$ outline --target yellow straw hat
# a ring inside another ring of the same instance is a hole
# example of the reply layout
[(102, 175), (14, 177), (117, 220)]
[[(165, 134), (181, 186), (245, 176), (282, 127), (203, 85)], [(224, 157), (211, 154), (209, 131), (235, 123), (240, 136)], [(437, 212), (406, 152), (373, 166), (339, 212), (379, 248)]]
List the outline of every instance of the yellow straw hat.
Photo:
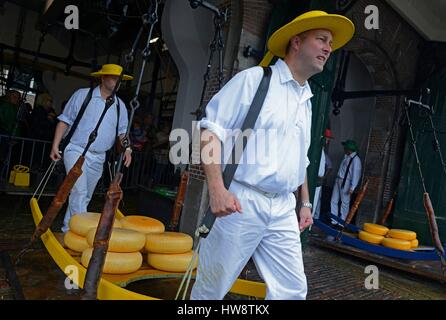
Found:
[(269, 38), (267, 45), (269, 51), (266, 55), (261, 63), (262, 66), (267, 60), (271, 60), (273, 56), (277, 56), (281, 58), (285, 57), (286, 49), (291, 38), (296, 35), (309, 30), (316, 29), (325, 29), (330, 31), (333, 37), (332, 50), (334, 51), (342, 47), (352, 38), (355, 31), (355, 27), (352, 21), (345, 16), (334, 14), (329, 14), (323, 11), (313, 10), (315, 11), (310, 11), (296, 17), (295, 19), (279, 29)]
[[(120, 65), (114, 64), (104, 64), (100, 70), (96, 72), (91, 73), (91, 76), (98, 77), (104, 75), (114, 75), (119, 76), (121, 73), (123, 69)], [(124, 74), (122, 80), (132, 80), (133, 78), (132, 76)]]

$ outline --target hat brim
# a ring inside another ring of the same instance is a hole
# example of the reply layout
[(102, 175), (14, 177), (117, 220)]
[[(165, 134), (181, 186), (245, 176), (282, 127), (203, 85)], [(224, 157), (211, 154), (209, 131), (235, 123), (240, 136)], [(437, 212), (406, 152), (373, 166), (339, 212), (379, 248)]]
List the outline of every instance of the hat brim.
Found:
[[(120, 76), (120, 74), (110, 73), (106, 73), (99, 71), (98, 72), (94, 72), (90, 74), (91, 76), (95, 77), (99, 77), (103, 75), (111, 75)], [(122, 80), (126, 81), (127, 80), (132, 80), (133, 78), (133, 76), (127, 75), (124, 74)]]
[(304, 18), (297, 21), (293, 21), (279, 29), (271, 36), (268, 42), (268, 49), (276, 56), (283, 58), (286, 54), (286, 48), (291, 38), (296, 35), (309, 30), (318, 29), (325, 29), (330, 31), (333, 37), (332, 48), (332, 52), (342, 47), (352, 38), (355, 31), (354, 24), (347, 18), (343, 16), (334, 14), (326, 14), (328, 15)]
[(350, 143), (342, 142), (342, 144), (344, 147), (345, 148), (351, 151), (356, 152), (357, 150), (357, 146), (349, 144)]

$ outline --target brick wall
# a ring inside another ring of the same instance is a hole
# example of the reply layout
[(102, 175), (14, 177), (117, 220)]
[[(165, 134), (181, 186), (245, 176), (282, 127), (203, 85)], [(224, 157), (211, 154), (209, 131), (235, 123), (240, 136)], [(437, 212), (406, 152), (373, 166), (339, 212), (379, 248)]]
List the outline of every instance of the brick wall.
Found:
[[(383, 0), (359, 0), (346, 14), (355, 22), (356, 30), (355, 36), (345, 49), (352, 51), (366, 66), (374, 82), (374, 90), (385, 90), (410, 89), (414, 82), (419, 53), (417, 49), (422, 40), (412, 27), (407, 23)], [(364, 176), (369, 178), (369, 188), (363, 203), (359, 210), (358, 225), (378, 219), (382, 214), (395, 189), (399, 173), (404, 144), (402, 142), (404, 136), (399, 126), (395, 129), (388, 145), (384, 145), (399, 115), (402, 101), (396, 97), (380, 97), (376, 98), (375, 112), (371, 124), (369, 140), (369, 145), (364, 163)], [(367, 5), (375, 5), (379, 8), (380, 22), (380, 30), (367, 30), (364, 25), (365, 14), (364, 10)]]

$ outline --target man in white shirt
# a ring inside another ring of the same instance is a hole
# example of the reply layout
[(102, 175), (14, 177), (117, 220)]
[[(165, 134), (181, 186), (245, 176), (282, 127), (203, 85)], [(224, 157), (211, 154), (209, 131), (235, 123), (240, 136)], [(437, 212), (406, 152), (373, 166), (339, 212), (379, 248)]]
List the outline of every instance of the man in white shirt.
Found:
[[(69, 231), (69, 221), (73, 215), (87, 212), (87, 208), (97, 184), (102, 174), (106, 153), (114, 144), (117, 133), (122, 140), (127, 129), (128, 121), (127, 111), (123, 101), (116, 96), (113, 105), (109, 107), (99, 127), (97, 136), (85, 156), (85, 161), (82, 167), (83, 172), (71, 190), (62, 230), (65, 233)], [(64, 151), (63, 159), (67, 174), (82, 154), (89, 140), (89, 135), (94, 129), (105, 107), (105, 101), (112, 93), (122, 71), (122, 67), (114, 64), (104, 64), (102, 69), (90, 75), (101, 78), (101, 83), (93, 90), (91, 99), (76, 129)], [(62, 114), (58, 116), (59, 121), (56, 127), (52, 148), (50, 155), (51, 159), (56, 161), (62, 158), (58, 148), (62, 139), (69, 131), (74, 122), (90, 89), (84, 88), (76, 91), (67, 102)], [(124, 164), (127, 168), (131, 162), (131, 148), (127, 149), (124, 155)], [(134, 78), (124, 74), (122, 80), (130, 80)], [(116, 111), (119, 106), (120, 112)]]
[[(335, 182), (331, 199), (331, 214), (338, 216), (339, 212), (338, 205), (341, 199), (341, 218), (344, 222), (350, 209), (350, 198), (354, 191), (357, 187), (361, 177), (361, 169), (362, 171), (361, 161), (357, 153), (358, 148), (356, 142), (352, 140), (348, 140), (341, 143), (344, 147), (345, 156), (339, 168)], [(335, 225), (339, 224), (336, 220), (332, 219), (332, 224)]]
[(317, 186), (315, 190), (313, 207), (314, 205), (313, 216), (314, 219), (320, 219), (320, 213), (322, 193), (322, 186), (326, 178), (332, 170), (332, 164), (331, 160), (328, 156), (327, 151), (330, 141), (333, 137), (330, 129), (326, 129), (324, 133), (324, 142), (325, 146), (324, 146), (321, 154), (321, 158), (318, 173), (318, 177)]
[[(254, 163), (240, 162), (229, 190), (223, 186), (221, 162), (226, 163), (230, 152), (222, 152), (222, 147), (232, 150), (232, 137), (227, 130), (241, 128), (263, 75), (262, 67), (255, 67), (239, 72), (213, 97), (207, 106), (206, 116), (200, 123), (202, 134), (202, 151), (212, 149), (207, 160), (202, 162), (207, 179), (211, 211), (218, 217), (207, 238), (202, 239), (196, 280), (191, 295), (191, 299), (223, 299), (251, 256), (267, 286), (266, 299), (306, 299), (307, 285), (303, 265), (300, 238), (300, 232), (312, 224), (311, 208), (307, 184), (306, 169), (309, 163), (307, 155), (311, 140), (311, 90), (307, 80), (313, 75), (321, 72), (332, 51), (344, 46), (353, 37), (354, 25), (350, 20), (342, 16), (328, 14), (321, 11), (310, 11), (298, 17), (274, 33), (268, 41), (268, 51), (280, 58), (273, 67), (269, 89), (252, 134), (248, 141), (244, 154), (245, 159), (255, 159)], [(268, 156), (267, 162), (255, 153), (261, 130), (274, 137), (262, 145)], [(296, 216), (296, 198), (293, 192), (299, 192), (301, 202), (297, 221)]]

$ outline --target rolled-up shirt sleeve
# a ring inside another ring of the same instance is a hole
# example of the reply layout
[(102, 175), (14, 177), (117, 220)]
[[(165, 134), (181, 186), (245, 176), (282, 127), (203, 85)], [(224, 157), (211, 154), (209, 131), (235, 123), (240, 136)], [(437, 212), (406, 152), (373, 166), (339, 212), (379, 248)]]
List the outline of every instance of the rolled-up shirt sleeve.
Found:
[(263, 75), (263, 71), (261, 67), (254, 68), (242, 71), (235, 75), (209, 102), (206, 108), (206, 115), (199, 123), (199, 127), (203, 129), (207, 129), (217, 136), (220, 141), (225, 141), (228, 129), (241, 128), (250, 106), (261, 80)]
[(79, 103), (83, 95), (82, 93), (82, 89), (79, 89), (71, 96), (64, 109), (62, 114), (61, 114), (57, 117), (58, 119), (59, 120), (64, 122), (71, 126), (74, 122), (81, 106), (83, 102), (83, 100)]

